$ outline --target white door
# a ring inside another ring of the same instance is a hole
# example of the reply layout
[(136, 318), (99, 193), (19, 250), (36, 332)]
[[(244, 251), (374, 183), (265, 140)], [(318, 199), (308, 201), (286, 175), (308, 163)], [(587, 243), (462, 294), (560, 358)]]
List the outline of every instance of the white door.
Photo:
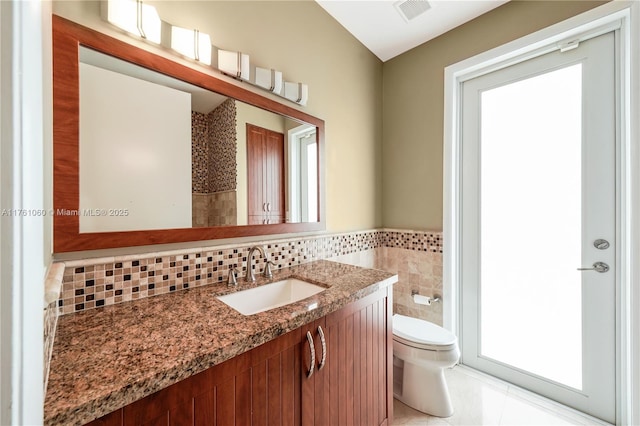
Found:
[(463, 83), (462, 114), (462, 297), (461, 346), (463, 363), (610, 422), (615, 422), (615, 383), (616, 189), (615, 36), (609, 33), (580, 43), (577, 48), (549, 53)]

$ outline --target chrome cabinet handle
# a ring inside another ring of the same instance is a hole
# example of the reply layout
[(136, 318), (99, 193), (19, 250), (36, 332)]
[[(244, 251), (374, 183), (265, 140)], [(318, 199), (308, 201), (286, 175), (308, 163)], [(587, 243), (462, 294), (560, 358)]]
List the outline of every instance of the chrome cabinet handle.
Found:
[(267, 211), (270, 212), (271, 210), (271, 204), (269, 203), (267, 203)]
[(308, 379), (309, 378), (313, 375), (315, 366), (315, 349), (313, 341), (313, 338), (310, 332), (311, 331), (307, 331), (307, 338), (311, 355), (309, 370), (307, 374)]
[(263, 203), (263, 211), (268, 211), (266, 209), (267, 203)]
[(584, 271), (595, 270), (596, 272), (603, 273), (608, 272), (610, 268), (606, 263), (602, 262), (596, 262), (589, 268), (577, 268), (578, 271)]
[(318, 366), (318, 371), (319, 371), (325, 366), (326, 360), (326, 352), (327, 354), (326, 342), (325, 338), (324, 333), (321, 326), (318, 326), (318, 332), (320, 336), (322, 347), (322, 357)]

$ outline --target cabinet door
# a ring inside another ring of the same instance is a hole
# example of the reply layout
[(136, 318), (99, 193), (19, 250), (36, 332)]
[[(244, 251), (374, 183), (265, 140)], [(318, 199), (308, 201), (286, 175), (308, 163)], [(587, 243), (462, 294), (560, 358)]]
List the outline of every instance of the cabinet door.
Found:
[(123, 408), (113, 412), (93, 421), (88, 424), (88, 426), (123, 426)]
[[(317, 333), (318, 327), (325, 328), (325, 318), (323, 317), (301, 328), (301, 341), (299, 345), (299, 359), (301, 364), (299, 376), (298, 377), (301, 383), (300, 397), (301, 417), (300, 424), (307, 426), (310, 425), (323, 425), (317, 421), (321, 416), (322, 405), (320, 399), (323, 394), (324, 382), (323, 374), (318, 370), (322, 356), (322, 346)], [(306, 333), (310, 334), (312, 343), (310, 343)]]
[(301, 333), (298, 329), (265, 344), (251, 351), (251, 365), (249, 381), (245, 393), (251, 397), (250, 410), (251, 415), (247, 422), (243, 421), (235, 424), (268, 425), (296, 425), (300, 424), (301, 409), (300, 404), (301, 371), (300, 352)]
[[(323, 328), (327, 351), (325, 367), (315, 376), (314, 415), (315, 424), (320, 425), (336, 424), (373, 425), (382, 425), (389, 424), (392, 417), (392, 335), (390, 319), (392, 312), (391, 299), (387, 297), (387, 290), (382, 290), (327, 316), (325, 326)], [(321, 347), (319, 335), (317, 341)]]
[(246, 128), (247, 160), (247, 170), (248, 184), (247, 188), (248, 194), (248, 213), (249, 217), (257, 217), (265, 218), (267, 201), (265, 195), (265, 168), (266, 146), (265, 142), (267, 130), (247, 123)]
[(265, 167), (265, 191), (267, 206), (267, 215), (270, 223), (282, 223), (284, 218), (285, 206), (284, 183), (284, 134), (267, 130), (265, 141), (266, 148)]
[(248, 218), (248, 224), (251, 225), (257, 225), (266, 224), (266, 219), (264, 215), (249, 215)]
[(223, 424), (234, 424), (238, 416), (238, 411), (247, 411), (251, 408), (244, 402), (244, 395), (239, 378), (249, 370), (250, 360), (248, 353), (234, 358), (186, 379), (124, 407), (123, 411), (124, 425), (165, 425), (169, 426), (186, 425), (206, 425)]
[(247, 142), (248, 192), (248, 211), (250, 224), (270, 224), (283, 223), (285, 218), (284, 143), (284, 134), (250, 124), (246, 125)]

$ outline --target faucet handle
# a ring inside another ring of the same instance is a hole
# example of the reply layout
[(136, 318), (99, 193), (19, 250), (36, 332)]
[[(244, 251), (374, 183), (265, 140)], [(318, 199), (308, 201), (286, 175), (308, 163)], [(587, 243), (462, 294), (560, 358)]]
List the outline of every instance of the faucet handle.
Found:
[(239, 271), (235, 268), (231, 268), (229, 271), (228, 280), (227, 284), (229, 285), (227, 286), (237, 286), (237, 276), (239, 275)]
[(263, 276), (269, 279), (273, 278), (273, 273), (271, 267), (276, 265), (275, 263), (271, 261), (267, 261), (264, 269)]

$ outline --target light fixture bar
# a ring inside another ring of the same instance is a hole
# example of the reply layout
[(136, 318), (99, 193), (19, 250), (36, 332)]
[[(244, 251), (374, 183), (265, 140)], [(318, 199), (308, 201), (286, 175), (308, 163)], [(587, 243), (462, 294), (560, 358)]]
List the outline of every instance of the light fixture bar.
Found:
[(103, 18), (113, 25), (128, 33), (141, 37), (145, 40), (160, 44), (161, 40), (161, 21), (155, 7), (143, 3), (143, 0), (109, 0), (104, 2), (102, 12)]
[(280, 95), (282, 90), (283, 79), (282, 72), (272, 69), (268, 69), (259, 67), (255, 67), (255, 79), (254, 84), (258, 86), (276, 94)]
[(300, 103), (302, 101), (303, 97), (302, 92), (303, 94), (303, 90), (302, 83), (298, 83), (298, 98), (296, 101), (296, 103)]
[[(147, 41), (169, 47), (182, 55), (218, 70), (223, 73), (261, 88), (303, 106), (307, 104), (308, 94), (308, 85), (301, 83), (284, 82), (282, 72), (271, 69), (255, 67), (255, 81), (251, 80), (251, 67), (249, 55), (241, 52), (218, 49), (212, 45), (210, 36), (195, 29), (187, 29), (171, 25), (161, 20), (155, 7), (146, 4), (141, 0), (104, 0), (101, 4), (101, 15), (104, 20), (126, 32)], [(212, 66), (212, 50), (216, 50), (218, 55), (217, 67)]]
[(222, 72), (238, 79), (249, 81), (251, 73), (250, 68), (250, 60), (249, 55), (240, 52), (221, 50), (218, 50), (218, 69)]
[(304, 106), (307, 102), (308, 98), (308, 87), (305, 83), (284, 82), (284, 97), (294, 102)]
[(141, 37), (145, 39), (147, 38), (143, 27), (143, 5), (142, 0), (136, 0), (136, 18), (137, 18), (136, 22), (139, 33)]
[(199, 30), (195, 29), (194, 30), (194, 58), (196, 61), (200, 61), (199, 50)]
[(211, 40), (209, 35), (201, 32), (197, 29), (188, 29), (175, 26), (171, 26), (171, 41), (170, 46), (172, 49), (185, 56), (207, 65), (211, 65)]

